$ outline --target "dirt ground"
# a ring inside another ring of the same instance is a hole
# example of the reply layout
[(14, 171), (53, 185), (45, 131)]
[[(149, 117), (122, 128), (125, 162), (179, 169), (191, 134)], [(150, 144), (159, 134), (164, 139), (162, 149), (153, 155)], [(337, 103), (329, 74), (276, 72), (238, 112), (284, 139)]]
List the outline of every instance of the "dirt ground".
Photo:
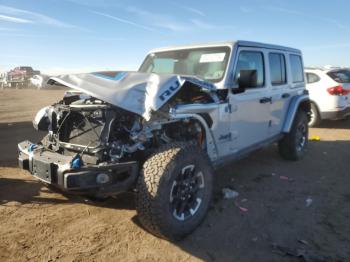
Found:
[[(289, 162), (280, 158), (274, 145), (259, 151), (244, 159), (226, 166), (216, 172), (215, 197), (208, 215), (202, 225), (191, 235), (182, 241), (172, 243), (152, 236), (139, 226), (136, 215), (133, 194), (128, 193), (101, 203), (89, 201), (81, 197), (64, 195), (34, 179), (26, 172), (16, 168), (16, 143), (24, 139), (37, 140), (42, 134), (36, 133), (32, 127), (31, 121), (38, 109), (59, 99), (64, 91), (8, 90), (1, 90), (0, 98), (0, 261), (201, 261), (303, 261), (302, 254), (306, 261), (350, 261), (350, 174), (350, 121), (327, 122), (320, 128), (310, 130), (311, 135), (321, 136), (321, 141), (311, 141), (306, 158), (299, 162)], [(221, 191), (225, 187), (229, 187), (239, 192), (239, 196), (236, 200), (223, 199)]]

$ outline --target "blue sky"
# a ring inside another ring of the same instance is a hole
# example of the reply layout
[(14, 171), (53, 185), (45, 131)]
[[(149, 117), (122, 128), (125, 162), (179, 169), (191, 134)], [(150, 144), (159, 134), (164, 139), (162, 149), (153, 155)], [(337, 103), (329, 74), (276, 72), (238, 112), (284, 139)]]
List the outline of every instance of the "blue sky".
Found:
[(47, 73), (55, 74), (69, 72), (79, 72), (112, 69), (136, 70), (147, 52), (152, 48), (172, 45), (240, 39), (279, 44), (298, 48), (303, 50), (305, 65), (329, 65), (350, 66), (350, 21), (349, 17), (350, 1), (344, 0), (323, 1), (251, 0), (240, 1), (230, 0), (201, 1), (169, 0), (140, 1), (128, 0), (0, 0), (0, 71), (4, 71), (18, 65), (30, 65)]

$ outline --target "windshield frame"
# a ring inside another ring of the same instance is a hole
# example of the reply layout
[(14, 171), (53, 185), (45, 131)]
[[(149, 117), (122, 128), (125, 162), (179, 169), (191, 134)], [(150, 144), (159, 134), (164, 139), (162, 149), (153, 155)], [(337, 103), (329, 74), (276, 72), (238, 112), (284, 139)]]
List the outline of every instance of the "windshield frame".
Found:
[[(226, 53), (224, 60), (225, 62), (223, 71), (224, 71), (221, 77), (216, 79), (205, 79), (198, 75), (190, 75), (180, 74), (179, 75), (188, 76), (198, 78), (204, 81), (210, 82), (216, 84), (217, 84), (223, 81), (226, 77), (229, 66), (231, 60), (232, 50), (232, 46), (228, 45), (211, 45), (209, 46), (201, 46), (191, 47), (175, 48), (160, 50), (155, 50), (148, 53), (138, 70), (138, 72), (144, 73), (146, 73), (141, 71), (141, 70), (146, 64), (151, 57), (152, 55), (179, 51), (179, 52), (183, 51), (187, 51), (208, 50), (214, 50), (217, 48), (221, 48), (224, 50), (222, 51)], [(178, 75), (178, 74), (174, 73), (171, 74), (176, 75)], [(164, 74), (162, 73), (156, 73), (159, 74)]]

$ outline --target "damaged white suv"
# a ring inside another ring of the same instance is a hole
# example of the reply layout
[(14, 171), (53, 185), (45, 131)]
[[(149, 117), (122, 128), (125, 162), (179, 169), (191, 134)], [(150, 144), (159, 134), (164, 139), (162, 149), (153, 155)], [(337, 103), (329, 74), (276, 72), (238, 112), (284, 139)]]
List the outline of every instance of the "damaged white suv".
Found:
[(106, 197), (130, 190), (136, 190), (136, 206), (140, 223), (149, 231), (158, 236), (169, 239), (179, 239), (194, 230), (204, 218), (210, 204), (214, 175), (213, 168), (238, 158), (266, 145), (277, 142), (281, 155), (286, 159), (297, 160), (303, 157), (308, 143), (308, 120), (310, 108), (308, 94), (305, 88), (302, 56), (299, 50), (286, 47), (243, 41), (187, 46), (153, 50), (147, 56), (138, 72), (102, 72), (87, 74), (67, 75), (51, 78), (50, 82), (66, 86), (75, 90), (67, 92), (61, 101), (39, 111), (33, 123), (36, 129), (48, 131), (47, 136), (37, 144), (26, 141), (19, 143), (19, 165), (41, 180), (58, 187), (65, 191), (98, 197)]

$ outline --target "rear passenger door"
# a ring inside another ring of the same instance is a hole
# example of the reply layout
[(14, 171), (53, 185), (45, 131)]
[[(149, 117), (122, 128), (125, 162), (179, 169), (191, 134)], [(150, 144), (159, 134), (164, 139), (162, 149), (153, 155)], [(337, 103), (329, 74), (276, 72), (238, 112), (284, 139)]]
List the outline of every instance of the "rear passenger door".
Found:
[(242, 93), (237, 93), (229, 92), (229, 100), (231, 108), (231, 128), (234, 140), (232, 144), (232, 149), (234, 152), (247, 148), (267, 139), (268, 135), (268, 125), (270, 117), (270, 103), (267, 90), (266, 79), (266, 61), (264, 52), (261, 48), (239, 47), (234, 68), (234, 85), (237, 85), (241, 70), (256, 70), (257, 76), (257, 85), (249, 87)]
[(281, 132), (285, 117), (287, 112), (291, 97), (289, 90), (289, 86), (287, 76), (287, 56), (284, 52), (271, 50), (267, 52), (269, 68), (268, 81), (267, 85), (269, 89), (271, 99), (271, 103), (270, 107), (271, 115), (269, 130), (269, 136), (273, 136), (278, 134)]
[[(271, 50), (269, 56), (270, 60), (269, 73), (269, 83), (272, 100), (271, 107), (271, 125), (269, 132), (271, 136), (281, 133), (291, 100), (294, 96), (302, 94), (305, 88), (304, 75), (303, 63), (301, 55), (292, 53), (275, 51)], [(286, 74), (286, 78), (282, 77)], [(283, 66), (283, 60), (285, 64)]]

